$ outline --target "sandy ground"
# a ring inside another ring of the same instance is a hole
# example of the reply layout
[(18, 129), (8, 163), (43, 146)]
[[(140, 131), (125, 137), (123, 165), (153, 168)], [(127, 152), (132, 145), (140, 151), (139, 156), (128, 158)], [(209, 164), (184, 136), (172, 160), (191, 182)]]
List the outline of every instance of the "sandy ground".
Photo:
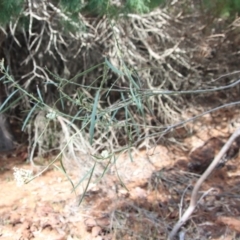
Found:
[[(185, 137), (166, 146), (157, 146), (149, 150), (133, 151), (131, 159), (127, 153), (120, 155), (113, 168), (98, 182), (92, 182), (80, 205), (79, 203), (83, 196), (84, 188), (79, 186), (74, 192), (71, 183), (60, 169), (53, 168), (27, 184), (18, 187), (13, 174), (13, 168), (32, 170), (31, 166), (25, 161), (27, 154), (24, 148), (11, 153), (0, 153), (1, 172), (0, 177), (0, 239), (18, 240), (35, 239), (67, 240), (74, 239), (88, 240), (95, 239), (101, 240), (114, 239), (166, 239), (169, 232), (178, 219), (180, 214), (187, 208), (193, 185), (236, 126), (229, 127), (230, 118), (222, 121), (219, 128), (219, 122), (212, 122), (209, 117), (204, 117), (205, 125), (200, 121), (191, 126), (187, 130), (192, 134), (186, 134), (186, 129), (179, 129), (174, 133)], [(210, 189), (212, 189), (201, 200), (191, 219), (185, 225), (181, 230), (185, 235), (184, 239), (225, 239), (229, 240), (240, 239), (240, 189), (239, 144), (237, 146), (234, 154), (224, 167), (216, 169), (211, 176), (203, 186), (199, 194), (199, 198)], [(76, 173), (70, 176), (74, 184), (78, 184), (79, 178)], [(176, 134), (173, 139), (178, 139)]]

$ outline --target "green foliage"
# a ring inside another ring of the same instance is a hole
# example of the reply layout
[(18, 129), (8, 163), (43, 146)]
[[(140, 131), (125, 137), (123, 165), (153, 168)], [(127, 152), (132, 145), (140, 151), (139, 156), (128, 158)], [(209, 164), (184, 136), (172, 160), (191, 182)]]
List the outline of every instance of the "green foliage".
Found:
[(108, 0), (89, 0), (85, 8), (86, 11), (90, 13), (98, 15), (102, 15), (107, 14), (108, 16), (112, 16), (117, 17), (118, 14), (136, 13), (140, 14), (149, 12), (150, 11), (159, 6), (165, 2), (165, 0), (130, 0), (122, 1), (124, 0), (114, 1), (118, 3), (113, 5), (112, 1)]
[(163, 6), (167, 1), (165, 0), (151, 0), (148, 2), (148, 6), (150, 10), (154, 9), (155, 8)]
[(19, 1), (13, 0), (0, 0), (0, 24), (3, 25), (7, 24), (10, 20), (13, 17), (17, 17), (21, 12), (23, 8), (24, 4), (24, 0), (17, 0)]
[(125, 9), (130, 12), (139, 13), (146, 13), (152, 10), (157, 7), (161, 6), (167, 1), (163, 0), (129, 0), (127, 1), (126, 2)]
[(83, 4), (82, 6), (81, 1), (77, 0), (61, 0), (60, 3), (64, 10), (65, 10), (72, 13), (76, 13), (81, 12), (79, 11), (83, 8)]
[(88, 12), (95, 14), (99, 14), (101, 15), (107, 12), (107, 10), (109, 6), (109, 0), (90, 0), (86, 6), (85, 9)]
[[(77, 24), (79, 23), (79, 12), (96, 16), (106, 15), (110, 17), (118, 17), (119, 14), (136, 13), (140, 14), (148, 12), (161, 5), (166, 0), (117, 0), (113, 1), (109, 0), (91, 0), (87, 1), (71, 0), (62, 0), (54, 1), (56, 0), (51, 0), (56, 6), (61, 8), (61, 9), (71, 20)], [(20, 16), (20, 17), (24, 16), (19, 14), (24, 10), (24, 5), (28, 6), (26, 0), (0, 0), (0, 24), (3, 25), (8, 24), (12, 18)], [(26, 18), (24, 22), (20, 21), (20, 23), (26, 23)]]
[(203, 7), (210, 13), (214, 15), (212, 16), (219, 17), (234, 17), (235, 15), (240, 13), (240, 0), (213, 0), (211, 1), (207, 0), (203, 0)]
[(130, 0), (126, 1), (126, 3), (125, 8), (130, 12), (142, 13), (149, 12), (149, 10), (148, 3), (151, 1), (145, 0)]

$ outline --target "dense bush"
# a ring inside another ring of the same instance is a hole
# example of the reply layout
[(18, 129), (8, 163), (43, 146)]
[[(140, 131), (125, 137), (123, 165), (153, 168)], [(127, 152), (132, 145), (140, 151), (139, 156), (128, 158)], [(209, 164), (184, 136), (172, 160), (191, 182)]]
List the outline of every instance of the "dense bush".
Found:
[(240, 1), (238, 0), (215, 0), (211, 1), (207, 0), (203, 0), (205, 1), (202, 1), (202, 9), (206, 12), (210, 13), (215, 17), (228, 17), (232, 18), (236, 16), (236, 15), (240, 13)]
[[(164, 0), (130, 0), (125, 1), (121, 0), (117, 0), (113, 1), (109, 0), (91, 0), (87, 1), (69, 0), (64, 0), (56, 1), (52, 0), (53, 4), (62, 9), (62, 11), (73, 19), (76, 19), (79, 13), (85, 13), (97, 15), (102, 15), (107, 14), (110, 16), (116, 16), (121, 13), (144, 13), (148, 12), (158, 6), (164, 2)], [(19, 16), (23, 13), (26, 8), (30, 9), (29, 2), (34, 6), (35, 2), (30, 2), (22, 0), (17, 1), (13, 0), (4, 0), (0, 2), (0, 24), (4, 25), (10, 22), (11, 19)]]
[(23, 10), (24, 6), (24, 0), (14, 1), (16, 0), (2, 0), (4, 1), (0, 1), (0, 24), (2, 24), (4, 25), (10, 22), (11, 17), (15, 17), (19, 15)]

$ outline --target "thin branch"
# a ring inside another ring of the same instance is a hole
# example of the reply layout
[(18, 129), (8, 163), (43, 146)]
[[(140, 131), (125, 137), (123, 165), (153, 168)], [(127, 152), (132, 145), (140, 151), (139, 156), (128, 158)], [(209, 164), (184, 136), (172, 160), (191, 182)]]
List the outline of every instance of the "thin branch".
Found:
[(177, 233), (183, 224), (188, 220), (195, 209), (197, 205), (197, 195), (202, 184), (212, 172), (218, 164), (224, 155), (228, 150), (231, 146), (235, 139), (239, 136), (240, 136), (240, 128), (238, 128), (227, 141), (213, 161), (207, 169), (198, 180), (194, 187), (191, 197), (190, 204), (188, 208), (178, 222), (177, 222), (169, 235), (168, 240), (173, 240), (174, 237)]

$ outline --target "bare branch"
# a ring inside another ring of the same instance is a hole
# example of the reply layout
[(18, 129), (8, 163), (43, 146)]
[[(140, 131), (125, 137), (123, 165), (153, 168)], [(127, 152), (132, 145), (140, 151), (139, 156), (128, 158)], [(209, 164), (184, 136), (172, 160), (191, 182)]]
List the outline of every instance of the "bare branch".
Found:
[(228, 150), (231, 146), (235, 139), (239, 136), (240, 136), (240, 128), (238, 128), (232, 135), (228, 140), (226, 143), (222, 148), (218, 154), (214, 159), (213, 161), (207, 169), (198, 180), (194, 187), (191, 197), (190, 204), (188, 208), (180, 219), (176, 224), (172, 230), (168, 238), (168, 240), (173, 240), (174, 237), (183, 224), (188, 220), (195, 209), (197, 205), (197, 195), (202, 184), (212, 172), (218, 164), (224, 155)]

